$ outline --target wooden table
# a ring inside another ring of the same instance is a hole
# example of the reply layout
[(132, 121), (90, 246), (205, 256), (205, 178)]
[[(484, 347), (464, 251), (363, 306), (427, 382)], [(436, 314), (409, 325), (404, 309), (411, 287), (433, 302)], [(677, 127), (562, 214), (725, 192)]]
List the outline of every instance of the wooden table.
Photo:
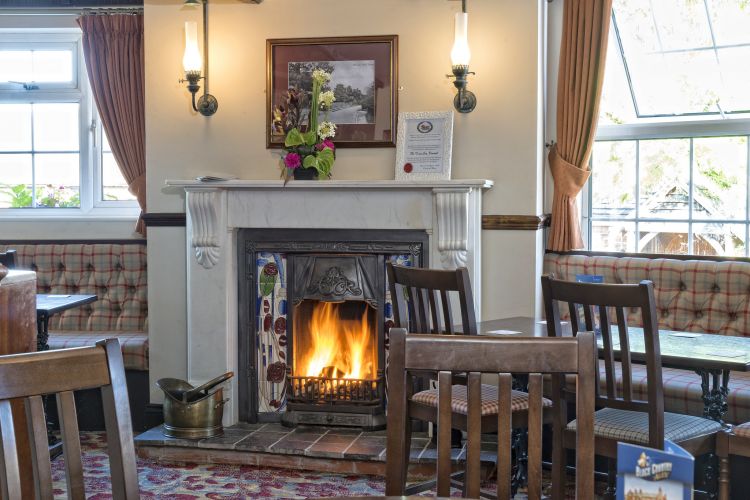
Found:
[[(79, 307), (97, 300), (97, 295), (77, 295), (55, 294), (36, 294), (37, 333), (36, 351), (44, 351), (48, 350), (49, 328), (48, 330), (49, 319), (52, 315), (72, 308)], [(62, 446), (62, 442), (52, 434), (53, 426), (49, 419), (47, 420), (48, 440), (50, 451), (50, 456), (53, 460), (63, 452)], [(44, 400), (45, 408), (48, 408), (48, 399), (45, 395)]]
[(48, 326), (49, 319), (52, 315), (72, 308), (79, 307), (97, 300), (97, 295), (69, 295), (47, 294), (37, 294), (37, 303), (36, 307), (37, 315), (37, 351), (45, 351), (49, 349), (48, 344), (49, 331)]
[[(694, 332), (682, 332), (660, 329), (659, 336), (662, 366), (695, 371), (701, 378), (702, 397), (704, 404), (704, 416), (723, 423), (723, 418), (728, 410), (728, 384), (731, 371), (750, 372), (750, 337), (727, 336)], [(478, 324), (479, 334), (505, 336), (547, 336), (547, 326), (545, 321), (529, 317), (512, 317), (503, 319), (486, 321)], [(645, 353), (642, 327), (628, 327), (632, 361), (645, 364)], [(616, 325), (612, 325), (613, 349), (615, 353), (619, 352), (619, 342)], [(569, 322), (563, 322), (563, 335), (571, 335)], [(601, 337), (598, 341), (601, 355), (603, 349)]]

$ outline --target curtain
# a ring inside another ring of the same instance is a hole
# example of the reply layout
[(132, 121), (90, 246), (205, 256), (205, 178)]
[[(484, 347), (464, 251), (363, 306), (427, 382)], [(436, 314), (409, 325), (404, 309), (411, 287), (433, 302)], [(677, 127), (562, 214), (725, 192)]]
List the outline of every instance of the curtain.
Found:
[(612, 10), (612, 0), (566, 0), (564, 4), (563, 23), (558, 80), (557, 111), (556, 123), (557, 140), (549, 152), (549, 164), (554, 183), (554, 190), (551, 227), (548, 243), (548, 250), (563, 251), (583, 248), (576, 197), (589, 177), (588, 164), (595, 136), (605, 67), (608, 37)]
[(115, 159), (131, 192), (137, 199), (141, 212), (135, 230), (145, 236), (145, 225), (142, 218), (146, 204), (144, 71), (143, 14), (101, 14), (78, 17), (78, 23), (83, 33), (83, 48), (89, 79), (96, 104)]

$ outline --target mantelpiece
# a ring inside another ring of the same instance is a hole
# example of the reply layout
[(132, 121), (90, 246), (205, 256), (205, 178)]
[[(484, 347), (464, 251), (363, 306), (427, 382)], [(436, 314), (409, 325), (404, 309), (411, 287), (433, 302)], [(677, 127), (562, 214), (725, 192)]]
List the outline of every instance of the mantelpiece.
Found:
[[(469, 269), (473, 285), (477, 314), (481, 319), (481, 193), (494, 184), (488, 180), (411, 181), (295, 181), (289, 182), (236, 180), (208, 183), (190, 180), (167, 180), (166, 185), (185, 189), (187, 220), (188, 378), (191, 383), (202, 382), (228, 370), (237, 371), (238, 292), (237, 232), (240, 228), (329, 229), (403, 229), (424, 230), (429, 236), (429, 260), (431, 267), (453, 268), (463, 266)], [(237, 383), (232, 382), (232, 397), (225, 414), (225, 424), (237, 422)]]

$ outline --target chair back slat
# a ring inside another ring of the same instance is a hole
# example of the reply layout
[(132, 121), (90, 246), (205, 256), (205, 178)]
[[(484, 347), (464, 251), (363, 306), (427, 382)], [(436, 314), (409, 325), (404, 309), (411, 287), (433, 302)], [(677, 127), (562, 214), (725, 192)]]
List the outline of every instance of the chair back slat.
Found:
[(632, 380), (632, 367), (629, 342), (627, 322), (624, 308), (617, 308), (616, 310), (620, 348), (620, 358), (622, 373), (622, 396), (625, 401), (633, 401)]
[(458, 335), (406, 334), (405, 329), (395, 328), (391, 330), (388, 378), (389, 399), (386, 477), (386, 495), (403, 495), (406, 490), (406, 472), (409, 463), (408, 442), (405, 438), (410, 420), (408, 396), (408, 389), (413, 377), (424, 371), (427, 366), (438, 372), (437, 422), (438, 454), (436, 483), (438, 496), (450, 494), (450, 475), (451, 467), (450, 430), (454, 411), (451, 377), (458, 372), (467, 372), (466, 448), (463, 497), (474, 498), (480, 497), (482, 415), (482, 374), (496, 374), (498, 398), (497, 429), (497, 498), (509, 498), (511, 490), (512, 374), (529, 374), (528, 445), (529, 499), (540, 499), (542, 491), (543, 374), (552, 373), (555, 380), (562, 380), (567, 373), (576, 375), (579, 392), (586, 392), (578, 398), (577, 418), (591, 433), (591, 439), (580, 441), (585, 448), (576, 458), (577, 475), (591, 477), (578, 483), (577, 498), (593, 498), (593, 438), (595, 343), (592, 332), (583, 332), (575, 338), (501, 338)]
[(77, 425), (77, 415), (75, 405), (74, 395), (72, 391), (64, 391), (57, 393), (57, 407), (60, 424), (61, 437), (63, 445), (63, 452), (65, 459), (65, 469), (68, 492), (68, 498), (76, 500), (79, 499), (85, 499), (85, 493), (83, 481), (83, 469), (81, 455), (80, 438)]
[(601, 337), (603, 342), (604, 354), (603, 356), (605, 369), (606, 387), (607, 398), (613, 399), (617, 398), (617, 394), (614, 351), (608, 312), (608, 308), (603, 306), (598, 308), (599, 312)]
[(481, 471), (480, 455), (481, 451), (481, 372), (469, 372), (467, 380), (467, 398), (468, 402), (467, 419), (467, 431), (466, 454), (465, 470), (463, 487), (464, 489), (464, 497), (471, 498), (479, 498), (480, 489)]
[(25, 407), (26, 411), (28, 432), (31, 443), (31, 457), (32, 461), (34, 482), (37, 490), (36, 493), (38, 499), (52, 499), (53, 497), (51, 468), (46, 421), (45, 417), (43, 401), (41, 396), (32, 396), (25, 399)]
[(0, 458), (0, 472), (5, 471), (1, 487), (2, 498), (12, 500), (21, 500), (21, 487), (20, 474), (15, 435), (15, 429), (13, 419), (11, 402), (3, 399), (0, 403), (0, 437), (2, 438)]
[(542, 375), (537, 373), (529, 375), (528, 394), (529, 401), (528, 420), (528, 498), (531, 500), (540, 500), (542, 493), (542, 398)]
[(512, 464), (511, 456), (507, 451), (511, 449), (512, 443), (512, 415), (511, 404), (512, 382), (512, 375), (508, 373), (498, 373), (498, 411), (497, 434), (497, 498), (502, 499), (511, 497), (511, 486)]
[[(424, 333), (447, 334), (455, 333), (450, 293), (457, 294), (460, 309), (462, 334), (477, 334), (476, 319), (469, 275), (467, 268), (460, 268), (453, 271), (413, 268), (394, 265), (388, 261), (387, 268), (389, 287), (394, 308), (394, 318), (397, 327), (408, 328)], [(402, 303), (403, 292), (400, 288), (406, 290), (408, 304)]]
[(29, 431), (33, 469), (38, 499), (52, 499), (52, 480), (45, 419), (41, 395), (55, 393), (62, 437), (68, 499), (85, 499), (81, 450), (74, 396), (74, 390), (101, 388), (110, 457), (110, 465), (114, 498), (132, 500), (139, 498), (137, 473), (130, 412), (121, 349), (117, 338), (99, 342), (97, 346), (4, 356), (0, 357), (0, 456), (6, 457), (0, 471), (0, 481), (8, 491), (3, 490), (4, 498), (14, 499), (20, 497), (20, 487), (13, 416), (10, 412), (11, 399), (23, 399), (26, 410), (26, 425)]
[[(545, 275), (542, 279), (545, 313), (554, 320), (547, 323), (549, 337), (562, 335), (556, 302), (567, 302), (570, 309), (579, 303), (586, 310), (592, 306), (598, 309), (601, 328), (606, 380), (606, 395), (597, 394), (596, 405), (633, 411), (647, 412), (649, 420), (649, 445), (656, 448), (663, 448), (664, 434), (663, 420), (664, 414), (663, 388), (658, 328), (653, 287), (653, 282), (643, 280), (638, 284), (610, 284), (573, 282), (558, 280)], [(639, 309), (642, 319), (647, 375), (647, 401), (634, 400), (632, 396), (633, 378), (630, 345), (627, 339), (628, 333), (625, 308)], [(609, 316), (606, 308), (614, 308), (618, 322), (619, 352), (615, 356)], [(622, 394), (617, 393), (615, 357), (621, 359)], [(571, 318), (571, 326), (576, 324), (575, 318)]]
[(451, 461), (451, 437), (452, 395), (452, 374), (448, 371), (442, 371), (438, 373), (438, 415), (437, 424), (438, 442), (437, 471), (437, 494), (441, 497), (450, 497)]

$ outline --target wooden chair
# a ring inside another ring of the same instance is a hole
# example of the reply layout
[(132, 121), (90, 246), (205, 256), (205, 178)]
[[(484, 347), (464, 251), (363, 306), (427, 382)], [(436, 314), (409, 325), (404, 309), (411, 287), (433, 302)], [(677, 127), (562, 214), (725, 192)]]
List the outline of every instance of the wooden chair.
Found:
[[(480, 497), (480, 439), (489, 418), (497, 434), (497, 499), (511, 498), (511, 432), (518, 413), (514, 409), (511, 374), (529, 374), (528, 417), (528, 495), (530, 499), (540, 499), (542, 491), (542, 432), (544, 399), (542, 395), (543, 374), (551, 373), (558, 377), (568, 373), (577, 375), (577, 413), (580, 432), (577, 437), (576, 478), (577, 498), (594, 498), (594, 435), (593, 428), (595, 368), (595, 341), (592, 333), (583, 333), (576, 338), (553, 339), (545, 338), (502, 338), (471, 336), (441, 336), (406, 333), (404, 329), (391, 329), (388, 377), (388, 401), (386, 485), (386, 495), (412, 494), (411, 488), (406, 488), (411, 436), (410, 419), (422, 411), (421, 405), (415, 403), (409, 393), (414, 373), (424, 370), (438, 370), (438, 421), (441, 425), (438, 437), (436, 486), (438, 496), (449, 496), (452, 470), (449, 429), (457, 424), (467, 430), (468, 435), (464, 477), (464, 497)], [(489, 416), (484, 414), (486, 401), (482, 399), (480, 378), (483, 373), (497, 375), (495, 406), (498, 410)], [(468, 372), (468, 398), (454, 398), (451, 376), (452, 372)], [(458, 406), (465, 408), (456, 412)]]
[[(549, 337), (563, 336), (558, 303), (567, 301), (571, 319), (570, 323), (573, 335), (577, 335), (580, 329), (594, 330), (597, 312), (603, 347), (603, 362), (605, 373), (606, 391), (602, 395), (600, 387), (600, 370), (596, 370), (596, 404), (599, 409), (595, 415), (596, 453), (609, 458), (610, 490), (614, 489), (615, 462), (618, 441), (640, 444), (663, 450), (665, 438), (696, 455), (715, 451), (716, 435), (722, 428), (718, 422), (700, 417), (664, 412), (664, 403), (658, 328), (653, 289), (651, 281), (643, 281), (638, 284), (598, 284), (561, 281), (549, 276), (542, 276), (542, 288)], [(637, 400), (633, 395), (632, 361), (625, 307), (640, 310), (643, 328), (647, 377), (647, 400)], [(567, 430), (553, 439), (553, 479), (564, 477), (565, 461), (565, 448), (575, 448), (576, 421), (554, 423), (558, 426), (567, 424)], [(614, 321), (617, 327), (620, 351), (616, 354), (611, 325)], [(584, 325), (579, 325), (579, 307), (583, 309)], [(562, 412), (555, 412), (556, 417), (567, 415), (564, 407)], [(617, 374), (621, 372), (621, 383), (617, 383)], [(560, 405), (565, 407), (565, 398), (560, 398)], [(566, 385), (559, 378), (554, 384)]]
[[(397, 327), (425, 333), (446, 334), (456, 334), (450, 300), (449, 292), (457, 292), (460, 309), (462, 334), (474, 335), (478, 333), (471, 285), (467, 268), (459, 268), (454, 271), (426, 269), (397, 266), (389, 262), (386, 267), (394, 313), (395, 323)], [(408, 298), (408, 305), (404, 299)]]
[[(0, 472), (2, 498), (12, 500), (21, 499), (17, 454), (14, 430), (14, 425), (27, 425), (31, 441), (34, 481), (37, 486), (37, 498), (53, 499), (52, 479), (42, 395), (56, 393), (69, 499), (84, 499), (84, 487), (80, 444), (73, 391), (84, 389), (101, 388), (105, 419), (113, 493), (115, 499), (139, 499), (139, 490), (129, 406), (121, 349), (117, 338), (98, 342), (96, 346), (13, 355), (0, 357)], [(24, 398), (27, 422), (15, 422), (11, 413), (11, 399)]]
[(4, 252), (0, 252), (0, 263), (9, 269), (15, 269), (16, 265), (16, 250), (9, 249)]
[(738, 456), (750, 458), (750, 422), (746, 422), (725, 431), (717, 435), (717, 454), (719, 457), (719, 500), (729, 500), (730, 496), (730, 456)]

